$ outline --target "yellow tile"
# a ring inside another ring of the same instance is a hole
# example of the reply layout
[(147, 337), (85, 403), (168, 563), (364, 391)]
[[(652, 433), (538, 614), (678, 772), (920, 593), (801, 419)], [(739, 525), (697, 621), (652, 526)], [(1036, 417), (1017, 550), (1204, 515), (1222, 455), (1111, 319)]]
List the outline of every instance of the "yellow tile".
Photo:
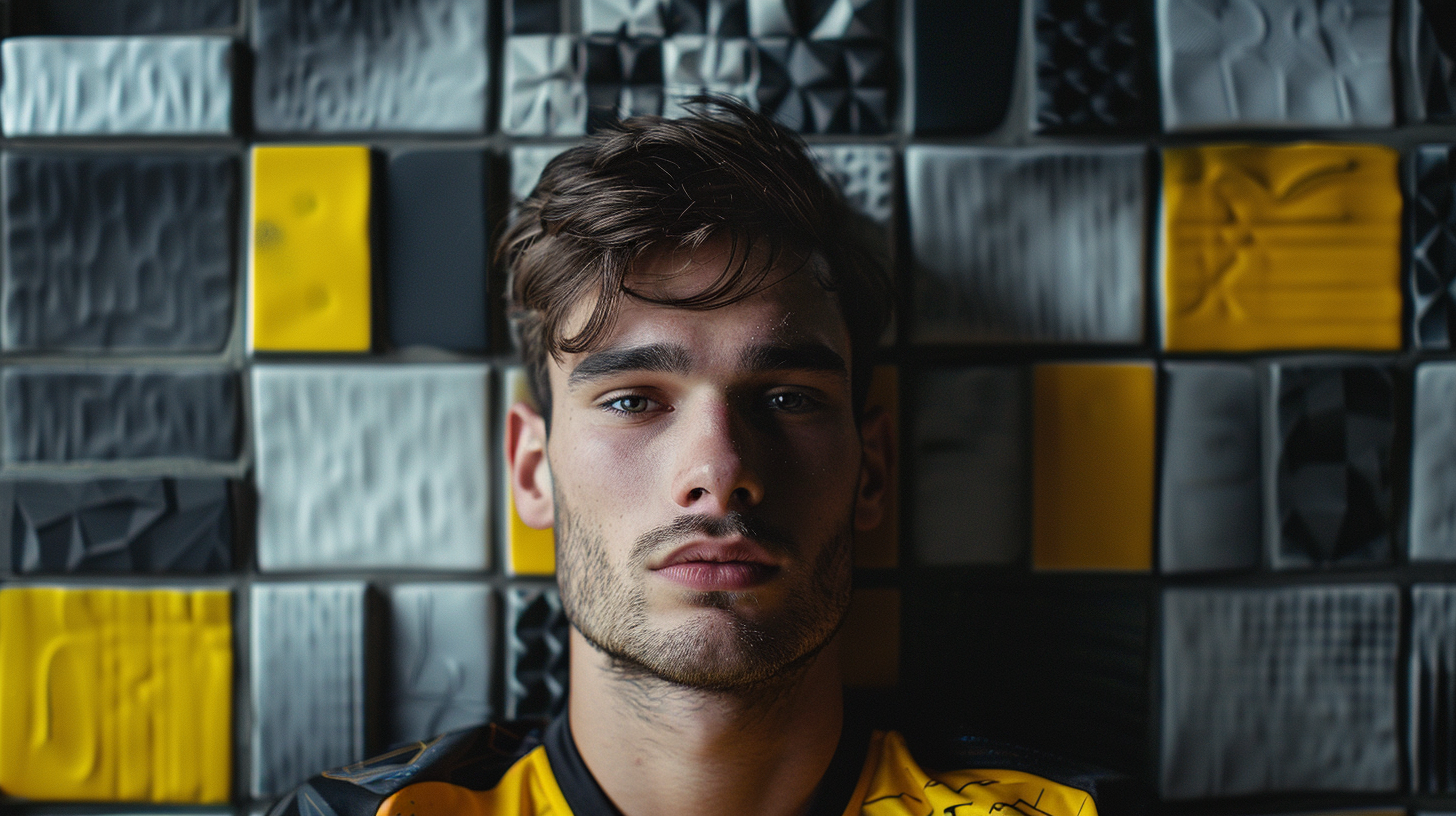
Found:
[(849, 609), (839, 635), (843, 676), (846, 685), (857, 688), (888, 688), (897, 685), (900, 645), (900, 617), (901, 601), (900, 590), (895, 588), (865, 588), (854, 590)]
[(369, 351), (371, 326), (369, 217), (370, 207), (370, 151), (364, 146), (312, 146), (308, 147), (254, 147), (253, 154), (251, 309), (251, 347), (264, 351)]
[(1172, 149), (1164, 151), (1164, 299), (1166, 348), (1181, 351), (1318, 348), (1399, 349), (1401, 337), (1400, 247), (1402, 199), (1398, 182), (1398, 152), (1379, 145), (1301, 144), (1282, 146), (1222, 145)]
[[(506, 532), (507, 554), (507, 568), (510, 574), (520, 576), (550, 576), (554, 574), (554, 529), (539, 530), (529, 527), (520, 518), (515, 507), (509, 474), (504, 472), (504, 457), (502, 456), (503, 477), (500, 483), (505, 486), (508, 522)], [(531, 402), (525, 368), (517, 366), (506, 370), (504, 378), (505, 409), (519, 401)]]
[(5, 588), (0, 595), (0, 785), (5, 794), (36, 799), (222, 803), (230, 796), (232, 659), (230, 597), (226, 591)]
[(1155, 376), (1152, 364), (1070, 363), (1038, 365), (1034, 373), (1033, 504), (1033, 558), (1036, 569), (1148, 570), (1151, 565), (1153, 509), (1154, 459)]
[[(879, 525), (871, 530), (857, 532), (855, 540), (854, 565), (858, 568), (892, 568), (898, 565), (899, 497), (899, 474), (898, 457), (894, 457), (895, 463), (890, 472), (890, 483), (884, 517)], [(894, 446), (897, 454), (899, 448), (898, 429), (898, 372), (895, 366), (877, 366), (874, 371), (866, 406), (881, 406), (888, 412), (895, 428)]]

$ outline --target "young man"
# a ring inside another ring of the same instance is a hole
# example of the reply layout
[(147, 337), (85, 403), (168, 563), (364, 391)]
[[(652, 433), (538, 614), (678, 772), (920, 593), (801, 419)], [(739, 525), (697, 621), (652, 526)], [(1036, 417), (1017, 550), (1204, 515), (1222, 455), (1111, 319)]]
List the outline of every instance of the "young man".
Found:
[(560, 593), (571, 628), (569, 710), (554, 723), (487, 726), (450, 735), (314, 779), (274, 812), (400, 816), (435, 814), (765, 814), (935, 814), (1008, 812), (1095, 816), (1090, 793), (1018, 769), (922, 769), (896, 732), (872, 732), (845, 716), (835, 636), (850, 598), (852, 536), (881, 520), (892, 448), (889, 419), (864, 405), (871, 364), (892, 300), (890, 285), (842, 199), (823, 182), (796, 136), (742, 107), (717, 101), (689, 119), (632, 119), (553, 160), (499, 249), (511, 275), (512, 315), (539, 409), (516, 404), (507, 421), (507, 453), (516, 506), (528, 525), (556, 528)]

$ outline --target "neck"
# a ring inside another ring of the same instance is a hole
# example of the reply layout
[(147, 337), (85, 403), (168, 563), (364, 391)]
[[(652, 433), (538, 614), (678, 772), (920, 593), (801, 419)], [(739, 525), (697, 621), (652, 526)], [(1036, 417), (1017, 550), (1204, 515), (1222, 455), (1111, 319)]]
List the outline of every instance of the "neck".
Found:
[(743, 692), (708, 691), (684, 687), (622, 668), (590, 644), (573, 627), (570, 650), (571, 682), (569, 701), (572, 734), (584, 762), (602, 789), (626, 816), (692, 813), (705, 815), (754, 813), (769, 816), (795, 816), (804, 812), (838, 745), (843, 716), (840, 671), (836, 641), (780, 682)]

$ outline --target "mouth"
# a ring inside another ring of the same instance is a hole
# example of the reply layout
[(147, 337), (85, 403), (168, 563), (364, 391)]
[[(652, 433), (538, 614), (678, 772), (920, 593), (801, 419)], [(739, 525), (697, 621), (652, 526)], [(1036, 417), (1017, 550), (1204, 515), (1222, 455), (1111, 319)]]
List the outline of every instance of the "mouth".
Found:
[(731, 541), (697, 541), (671, 551), (658, 565), (650, 568), (655, 574), (686, 588), (697, 591), (740, 591), (750, 589), (767, 582), (780, 571), (780, 567), (765, 549), (748, 540), (736, 539)]

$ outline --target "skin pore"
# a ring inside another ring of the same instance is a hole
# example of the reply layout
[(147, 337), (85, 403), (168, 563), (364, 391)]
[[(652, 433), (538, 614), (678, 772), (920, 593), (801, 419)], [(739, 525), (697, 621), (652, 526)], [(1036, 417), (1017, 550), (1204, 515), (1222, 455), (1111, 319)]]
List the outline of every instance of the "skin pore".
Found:
[[(696, 312), (625, 298), (611, 330), (592, 349), (551, 361), (552, 427), (525, 405), (514, 406), (508, 421), (508, 456), (518, 510), (529, 525), (557, 527), (558, 579), (572, 627), (570, 713), (573, 735), (585, 763), (610, 798), (628, 816), (667, 814), (796, 814), (804, 811), (835, 750), (842, 722), (842, 694), (835, 634), (849, 600), (852, 532), (879, 522), (890, 452), (888, 419), (872, 411), (857, 426), (851, 401), (849, 336), (834, 299), (805, 269), (736, 304)], [(711, 241), (694, 252), (650, 255), (628, 282), (648, 294), (678, 296), (702, 290), (728, 263), (727, 247)], [(587, 303), (568, 322), (568, 334), (586, 318)]]

